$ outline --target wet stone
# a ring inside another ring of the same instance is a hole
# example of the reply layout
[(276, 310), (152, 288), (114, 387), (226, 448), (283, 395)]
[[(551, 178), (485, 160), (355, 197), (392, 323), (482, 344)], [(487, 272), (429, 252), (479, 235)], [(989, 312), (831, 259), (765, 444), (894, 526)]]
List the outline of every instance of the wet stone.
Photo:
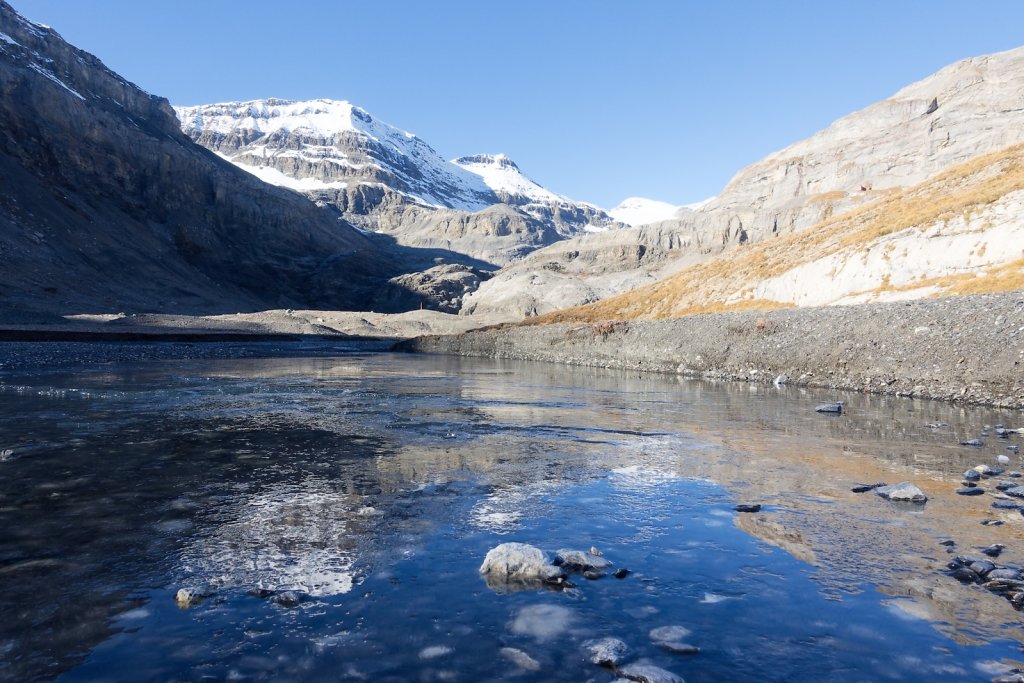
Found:
[(1015, 486), (1004, 491), (1007, 495), (1018, 498), (1024, 498), (1024, 486)]
[(281, 607), (288, 608), (293, 608), (298, 606), (303, 600), (303, 594), (297, 591), (285, 591), (274, 594), (271, 598), (271, 602)]
[(851, 488), (851, 491), (855, 493), (860, 493), (867, 492), (884, 486), (887, 484), (884, 482), (878, 482), (880, 483), (868, 484), (857, 484)]
[(964, 446), (977, 447), (983, 447), (985, 442), (980, 439), (971, 439), (965, 440), (960, 442), (960, 445)]
[(956, 489), (956, 494), (964, 496), (976, 496), (984, 494), (985, 490), (982, 488), (974, 486), (976, 487), (967, 487)]
[(602, 639), (589, 640), (583, 643), (584, 650), (588, 653), (588, 657), (591, 662), (600, 666), (611, 667), (617, 666), (628, 654), (629, 648), (621, 639), (607, 637)]
[(1020, 503), (1011, 500), (1003, 499), (997, 499), (991, 504), (992, 508), (1009, 510), (1020, 509), (1021, 505)]
[(986, 555), (994, 558), (999, 556), (1006, 546), (1002, 544), (994, 544), (982, 549), (981, 552)]
[(820, 404), (815, 407), (815, 411), (819, 413), (834, 414), (841, 414), (843, 410), (843, 406), (842, 402), (834, 402), (828, 403)]
[(734, 506), (734, 510), (738, 512), (745, 513), (753, 513), (760, 512), (762, 508), (761, 504), (738, 504)]
[(560, 566), (569, 571), (604, 570), (613, 564), (602, 556), (593, 554), (589, 552), (577, 550), (569, 550), (563, 549), (557, 551), (554, 563), (556, 566)]
[(700, 648), (692, 644), (681, 642), (658, 642), (657, 645), (663, 650), (671, 654), (684, 655), (691, 655), (700, 653)]
[(1002, 520), (998, 520), (988, 519), (982, 521), (981, 524), (985, 526), (1002, 526), (1005, 522)]
[(618, 568), (613, 572), (613, 576), (618, 579), (623, 579), (631, 573), (631, 570), (624, 568)]
[(607, 575), (604, 572), (596, 570), (588, 570), (583, 572), (584, 579), (593, 580), (597, 580), (602, 578)]
[(625, 678), (640, 683), (684, 683), (683, 679), (669, 671), (649, 663), (643, 662), (637, 662), (618, 669), (618, 673)]
[(991, 571), (986, 578), (990, 580), (1019, 580), (1021, 575), (1020, 570), (1007, 567), (1002, 568), (998, 568)]
[(963, 583), (976, 583), (980, 581), (980, 577), (977, 573), (966, 567), (958, 567), (950, 572), (951, 577)]
[(995, 569), (995, 564), (987, 560), (983, 560), (981, 561), (976, 561), (970, 564), (968, 568), (980, 576), (984, 576)]
[(910, 482), (902, 482), (889, 486), (885, 486), (874, 490), (877, 494), (889, 500), (903, 502), (923, 503), (927, 501), (927, 497), (917, 486)]

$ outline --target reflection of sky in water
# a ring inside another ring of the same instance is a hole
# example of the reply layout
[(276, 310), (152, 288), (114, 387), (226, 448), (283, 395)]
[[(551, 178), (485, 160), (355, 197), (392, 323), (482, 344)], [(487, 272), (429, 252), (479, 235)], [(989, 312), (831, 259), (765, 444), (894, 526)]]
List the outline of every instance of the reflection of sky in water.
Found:
[[(848, 396), (849, 415), (825, 419), (807, 408), (831, 393), (682, 382), (674, 379), (510, 363), (397, 356), (365, 356), (330, 359), (217, 361), (0, 377), (0, 451), (13, 450), (0, 466), (0, 572), (5, 578), (0, 607), (22, 622), (0, 625), (0, 678), (19, 678), (3, 668), (16, 659), (29, 671), (50, 671), (79, 662), (68, 680), (103, 678), (115, 660), (144, 678), (358, 678), (443, 680), (447, 677), (576, 680), (604, 674), (579, 667), (578, 640), (613, 635), (694, 682), (752, 675), (768, 660), (784, 680), (859, 680), (856, 671), (887, 672), (895, 679), (978, 680), (1016, 655), (1019, 617), (1002, 598), (961, 586), (938, 573), (947, 557), (936, 541), (953, 536), (962, 551), (997, 541), (1009, 545), (1001, 563), (1024, 563), (1024, 519), (951, 494), (961, 471), (997, 452), (961, 449), (955, 442), (1007, 417), (997, 413), (869, 396)], [(491, 594), (475, 571), (488, 548), (513, 539), (546, 549), (598, 546), (616, 564), (634, 570), (629, 579), (588, 581), (565, 593)], [(871, 494), (851, 494), (852, 482), (916, 480), (932, 498), (924, 509), (894, 506)], [(692, 629), (703, 654), (681, 663), (655, 648), (645, 634), (676, 621)], [(215, 596), (195, 610), (178, 611), (170, 597), (179, 586), (211, 584)], [(250, 594), (250, 589), (299, 590), (314, 598), (291, 612)], [(762, 502), (762, 514), (736, 515), (736, 502)], [(1004, 528), (981, 527), (981, 519), (1004, 517)], [(556, 635), (537, 638), (538, 628), (562, 624)], [(949, 422), (944, 432), (925, 428), (927, 422)], [(536, 662), (536, 673), (514, 662)]]

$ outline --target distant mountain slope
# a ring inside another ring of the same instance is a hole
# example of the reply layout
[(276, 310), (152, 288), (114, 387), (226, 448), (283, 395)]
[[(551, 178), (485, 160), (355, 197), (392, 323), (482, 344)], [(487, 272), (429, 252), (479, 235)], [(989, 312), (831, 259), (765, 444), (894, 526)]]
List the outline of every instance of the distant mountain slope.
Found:
[(366, 230), (387, 233), (406, 246), (451, 250), (469, 258), (500, 265), (519, 259), (535, 249), (593, 228), (623, 227), (599, 208), (552, 193), (528, 178), (505, 155), (473, 155), (448, 162), (421, 138), (383, 122), (348, 102), (322, 99), (307, 101), (270, 99), (175, 108), (187, 136), (265, 181), (302, 192), (315, 202), (335, 207), (346, 220)]
[(613, 218), (631, 226), (645, 225), (671, 219), (681, 207), (665, 202), (638, 197), (631, 197), (624, 200), (616, 207), (607, 211)]
[(582, 321), (671, 317), (694, 313), (896, 300), (967, 293), (988, 293), (1024, 289), (1024, 145), (1017, 145), (961, 163), (910, 189), (894, 189), (873, 203), (824, 221), (808, 230), (734, 249), (660, 281), (593, 304), (543, 316), (538, 322)]
[(682, 209), (670, 219), (628, 231), (574, 238), (532, 253), (529, 258), (502, 271), (467, 300), (467, 309), (481, 312), (501, 310), (522, 314), (543, 313), (613, 295), (738, 247), (800, 231), (879, 199), (889, 192), (911, 186), (968, 159), (1024, 142), (1024, 47), (1010, 51), (963, 60), (897, 92), (892, 97), (840, 119), (822, 131), (742, 169), (716, 198), (692, 210)]
[(294, 193), (269, 186), (195, 144), (182, 134), (173, 110), (164, 99), (144, 92), (105, 67), (97, 58), (66, 43), (55, 31), (29, 22), (0, 0), (0, 314), (23, 308), (62, 313), (132, 310), (175, 312), (221, 311), (288, 306), (347, 308), (359, 306), (398, 270), (366, 236)]

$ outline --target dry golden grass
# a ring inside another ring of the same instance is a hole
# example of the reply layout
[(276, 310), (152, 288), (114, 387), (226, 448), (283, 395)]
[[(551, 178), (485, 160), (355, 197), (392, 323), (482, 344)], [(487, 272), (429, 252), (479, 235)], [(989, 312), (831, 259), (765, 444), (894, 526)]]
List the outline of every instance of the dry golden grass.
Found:
[[(592, 304), (552, 313), (530, 320), (530, 325), (554, 322), (665, 318), (692, 314), (740, 310), (768, 310), (791, 305), (774, 301), (747, 299), (735, 301), (737, 294), (748, 289), (750, 283), (778, 276), (802, 264), (812, 262), (844, 250), (862, 249), (888, 234), (919, 226), (926, 226), (968, 216), (1012, 191), (1024, 189), (1024, 145), (1016, 145), (1000, 151), (980, 156), (957, 165), (913, 188), (890, 191), (877, 200), (841, 215), (824, 220), (808, 230), (735, 248), (708, 261), (693, 265), (666, 279)], [(965, 276), (942, 285), (952, 294), (1004, 291), (1024, 287), (1020, 270), (1007, 266), (1003, 272), (982, 277)], [(927, 285), (915, 282), (910, 289)]]

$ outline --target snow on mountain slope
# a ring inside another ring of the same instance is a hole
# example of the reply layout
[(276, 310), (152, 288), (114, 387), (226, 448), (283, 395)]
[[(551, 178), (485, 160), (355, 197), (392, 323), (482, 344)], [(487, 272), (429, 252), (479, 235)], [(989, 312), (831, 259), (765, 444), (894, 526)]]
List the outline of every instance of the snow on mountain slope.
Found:
[(492, 155), (486, 154), (478, 154), (456, 158), (452, 163), (480, 177), (486, 185), (502, 198), (505, 203), (515, 204), (524, 203), (571, 203), (578, 204), (541, 186), (526, 176), (513, 161), (503, 154)]
[(665, 202), (639, 197), (631, 197), (622, 201), (618, 206), (608, 211), (609, 215), (619, 221), (631, 226), (638, 226), (672, 218), (681, 207)]
[[(374, 118), (366, 111), (347, 102), (325, 99), (306, 101), (268, 99), (175, 108), (185, 133), (194, 140), (215, 151), (242, 167), (271, 168), (294, 180), (312, 179), (336, 188), (348, 181), (381, 183), (423, 205), (474, 212), (498, 202), (495, 195), (479, 176), (445, 160), (428, 144), (416, 136)], [(272, 173), (262, 173), (263, 180), (295, 189), (323, 189), (319, 186), (296, 185)]]

